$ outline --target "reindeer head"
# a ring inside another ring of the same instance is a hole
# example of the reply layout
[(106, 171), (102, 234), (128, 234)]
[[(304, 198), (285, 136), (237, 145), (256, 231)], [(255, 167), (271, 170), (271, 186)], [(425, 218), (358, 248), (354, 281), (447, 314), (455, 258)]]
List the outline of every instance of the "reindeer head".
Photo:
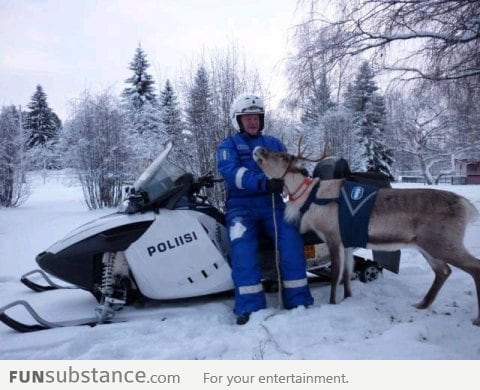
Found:
[(253, 152), (253, 158), (268, 178), (284, 178), (287, 173), (301, 173), (304, 169), (303, 161), (296, 157), (285, 152), (280, 152), (272, 151), (262, 147), (256, 147)]
[(253, 158), (268, 178), (284, 178), (289, 173), (296, 173), (303, 174), (305, 171), (305, 161), (313, 162), (317, 162), (323, 159), (327, 156), (327, 145), (325, 145), (323, 153), (321, 157), (317, 159), (311, 159), (303, 156), (300, 146), (301, 146), (301, 139), (300, 139), (297, 156), (292, 155), (285, 152), (280, 152), (272, 151), (262, 147), (256, 147), (253, 152)]

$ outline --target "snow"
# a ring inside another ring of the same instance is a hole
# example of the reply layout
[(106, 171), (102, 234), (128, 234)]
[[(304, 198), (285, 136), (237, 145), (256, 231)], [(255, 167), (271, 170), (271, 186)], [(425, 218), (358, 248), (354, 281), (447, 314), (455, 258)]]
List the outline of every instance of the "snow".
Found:
[[(337, 305), (328, 305), (329, 287), (324, 285), (311, 285), (315, 303), (309, 309), (277, 310), (277, 294), (267, 294), (268, 309), (253, 314), (247, 325), (238, 326), (234, 324), (233, 298), (229, 296), (209, 299), (202, 298), (187, 302), (150, 303), (142, 307), (129, 307), (117, 316), (128, 321), (109, 325), (63, 328), (25, 334), (17, 333), (0, 323), (0, 359), (62, 359), (134, 359), (210, 359), (219, 360), (246, 359), (282, 360), (295, 359), (443, 359), (460, 360), (480, 358), (480, 328), (473, 326), (470, 320), (478, 315), (475, 289), (472, 277), (455, 269), (434, 303), (428, 310), (417, 310), (411, 306), (422, 298), (432, 281), (433, 273), (419, 253), (413, 250), (403, 250), (399, 275), (385, 271), (380, 279), (370, 283), (353, 282), (353, 296)], [(0, 209), (0, 307), (16, 299), (25, 299), (48, 320), (62, 320), (92, 316), (96, 300), (85, 291), (71, 290), (34, 293), (18, 282), (21, 274), (36, 268), (35, 256), (79, 225), (112, 212), (112, 210), (87, 211), (82, 199), (82, 190), (67, 173), (48, 175), (45, 180), (39, 174), (32, 177), (32, 195), (24, 205), (15, 209)], [(480, 219), (468, 228), (465, 242), (467, 247), (476, 257), (480, 257)], [(470, 199), (480, 208), (480, 186), (456, 186), (445, 185), (436, 187), (460, 193)], [(9, 312), (13, 317), (27, 318), (22, 308)], [(397, 184), (402, 187), (422, 186), (411, 184)]]

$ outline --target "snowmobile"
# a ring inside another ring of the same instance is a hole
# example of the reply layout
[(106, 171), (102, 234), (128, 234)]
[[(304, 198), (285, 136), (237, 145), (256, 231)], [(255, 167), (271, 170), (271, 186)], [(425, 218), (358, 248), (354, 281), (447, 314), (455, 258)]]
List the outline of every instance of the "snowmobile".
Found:
[[(224, 214), (210, 203), (206, 194), (207, 189), (222, 181), (209, 174), (197, 178), (167, 158), (174, 145), (168, 142), (160, 154), (125, 193), (125, 199), (116, 212), (94, 220), (77, 228), (36, 257), (40, 269), (32, 271), (22, 276), (21, 281), (32, 290), (39, 292), (56, 289), (79, 288), (92, 293), (98, 302), (93, 318), (59, 322), (45, 321), (26, 301), (15, 301), (0, 309), (0, 321), (17, 331), (26, 332), (72, 325), (92, 325), (114, 322), (115, 312), (128, 305), (140, 300), (173, 300), (233, 292), (229, 259), (229, 247)], [(355, 255), (355, 271), (362, 281), (376, 280), (383, 267), (398, 273), (399, 253), (389, 252), (373, 252), (373, 261)], [(319, 254), (322, 241), (312, 233), (304, 235), (309, 281), (329, 281), (328, 253)], [(265, 237), (260, 240), (258, 257), (265, 275), (264, 284), (266, 291), (274, 291), (278, 285), (274, 271), (275, 248), (273, 242)], [(332, 178), (345, 173), (340, 161), (318, 165), (316, 174), (324, 178)], [(37, 323), (32, 325), (15, 320), (5, 312), (16, 305), (25, 307)], [(34, 273), (43, 278), (43, 284), (31, 280)], [(55, 283), (49, 275), (69, 284)]]

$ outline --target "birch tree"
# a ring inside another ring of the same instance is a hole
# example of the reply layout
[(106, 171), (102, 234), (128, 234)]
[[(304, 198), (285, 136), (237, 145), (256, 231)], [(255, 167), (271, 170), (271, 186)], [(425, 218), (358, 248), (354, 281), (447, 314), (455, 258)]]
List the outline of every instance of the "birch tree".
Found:
[(329, 27), (330, 39), (316, 46), (315, 56), (327, 56), (331, 65), (353, 56), (367, 56), (385, 69), (398, 72), (408, 78), (427, 79), (436, 81), (462, 79), (478, 76), (480, 72), (480, 29), (479, 25), (480, 7), (478, 0), (421, 0), (415, 1), (393, 0), (364, 0), (340, 1), (335, 4), (337, 11), (328, 15), (322, 10), (332, 10), (332, 1), (315, 0), (301, 3), (308, 5), (310, 11), (304, 23), (312, 25), (319, 37), (322, 28)]
[(436, 184), (443, 175), (451, 175), (455, 173), (455, 159), (479, 156), (480, 145), (478, 141), (468, 142), (473, 140), (469, 134), (462, 134), (459, 130), (458, 117), (452, 116), (447, 107), (448, 103), (445, 98), (439, 99), (436, 93), (437, 89), (428, 89), (424, 84), (422, 88), (417, 88), (407, 93), (402, 94), (398, 93), (391, 97), (390, 121), (397, 134), (396, 150), (398, 154), (405, 154), (403, 166), (420, 170), (427, 184)]
[(1, 108), (0, 115), (0, 207), (15, 207), (20, 205), (27, 200), (30, 193), (30, 189), (26, 175), (25, 152), (25, 145), (24, 132), (22, 126), (21, 111), (16, 109), (15, 106), (7, 106)]
[[(195, 74), (193, 78), (187, 77), (183, 82), (183, 87), (186, 104), (185, 116), (188, 128), (191, 134), (192, 148), (195, 152), (193, 171), (198, 174), (204, 174), (210, 172), (216, 175), (215, 150), (223, 139), (232, 132), (232, 126), (230, 118), (230, 107), (234, 99), (243, 92), (254, 92), (264, 96), (268, 105), (268, 94), (263, 90), (258, 73), (254, 67), (247, 66), (247, 62), (235, 45), (231, 44), (227, 49), (213, 51), (207, 55), (205, 54), (196, 68), (189, 71)], [(213, 203), (219, 207), (223, 207), (225, 195), (223, 186), (217, 185), (212, 189), (208, 189), (208, 194)], [(269, 132), (270, 114), (267, 106), (267, 113), (265, 119), (265, 129)]]
[(94, 209), (117, 206), (121, 202), (123, 185), (126, 181), (126, 177), (128, 158), (128, 151), (126, 143), (124, 117), (119, 104), (114, 97), (105, 92), (96, 96), (92, 96), (86, 93), (74, 107), (71, 120), (67, 122), (63, 142), (68, 143), (68, 152), (66, 156), (69, 160), (69, 164), (74, 170), (81, 184), (85, 202), (89, 209)]

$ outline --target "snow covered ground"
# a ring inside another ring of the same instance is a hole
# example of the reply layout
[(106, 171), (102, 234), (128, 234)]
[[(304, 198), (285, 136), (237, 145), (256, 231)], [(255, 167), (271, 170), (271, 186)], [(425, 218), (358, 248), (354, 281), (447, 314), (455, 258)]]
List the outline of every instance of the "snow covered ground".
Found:
[[(311, 286), (316, 303), (309, 309), (301, 308), (289, 311), (277, 311), (277, 294), (268, 294), (269, 308), (253, 314), (246, 326), (236, 326), (232, 312), (233, 298), (227, 297), (183, 303), (162, 303), (140, 308), (129, 308), (121, 313), (129, 321), (110, 325), (56, 329), (27, 334), (19, 334), (0, 323), (0, 359), (222, 359), (463, 359), (480, 359), (480, 328), (472, 325), (471, 319), (478, 315), (473, 278), (458, 270), (454, 271), (431, 308), (421, 311), (412, 307), (425, 293), (432, 281), (433, 273), (421, 255), (413, 250), (403, 250), (399, 276), (386, 271), (379, 280), (366, 284), (357, 281), (353, 283), (353, 297), (337, 305), (328, 305), (329, 286)], [(87, 293), (75, 290), (34, 293), (18, 282), (22, 274), (36, 267), (35, 256), (77, 226), (113, 211), (88, 211), (83, 203), (81, 189), (68, 175), (50, 175), (44, 182), (40, 175), (33, 175), (33, 195), (25, 205), (15, 209), (0, 209), (0, 307), (16, 299), (25, 299), (50, 321), (92, 316), (95, 300)], [(480, 210), (480, 186), (443, 186), (437, 187), (459, 193), (471, 199)], [(480, 257), (480, 219), (467, 232), (466, 245), (476, 257)]]

